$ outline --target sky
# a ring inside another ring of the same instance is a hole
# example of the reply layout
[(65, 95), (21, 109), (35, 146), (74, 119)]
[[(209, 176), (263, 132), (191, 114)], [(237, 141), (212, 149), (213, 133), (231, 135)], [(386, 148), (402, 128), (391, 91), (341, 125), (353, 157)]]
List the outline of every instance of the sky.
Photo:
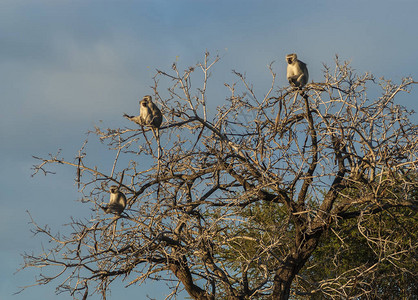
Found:
[[(308, 64), (310, 81), (321, 82), (324, 63), (332, 67), (336, 53), (341, 60), (348, 60), (359, 75), (369, 71), (377, 77), (385, 77), (399, 83), (403, 77), (411, 76), (418, 82), (418, 0), (287, 1), (211, 0), (153, 0), (100, 0), (0, 0), (0, 148), (1, 166), (0, 173), (2, 209), (0, 213), (0, 300), (59, 299), (72, 299), (68, 294), (56, 296), (54, 282), (46, 286), (30, 288), (14, 296), (19, 287), (34, 283), (35, 270), (15, 271), (23, 264), (21, 253), (38, 253), (42, 248), (41, 240), (31, 232), (30, 215), (42, 226), (47, 224), (55, 231), (63, 231), (71, 216), (89, 218), (90, 210), (78, 201), (81, 197), (74, 183), (74, 169), (59, 166), (53, 169), (57, 174), (45, 176), (41, 174), (32, 177), (32, 166), (38, 162), (31, 156), (45, 157), (61, 149), (62, 156), (69, 160), (75, 156), (87, 137), (86, 133), (97, 125), (105, 127), (122, 127), (131, 125), (122, 116), (124, 112), (135, 114), (138, 110), (138, 99), (147, 94), (152, 94), (153, 77), (157, 69), (169, 71), (173, 62), (177, 62), (181, 70), (203, 61), (205, 50), (222, 57), (213, 70), (208, 94), (209, 110), (215, 112), (217, 105), (222, 105), (229, 94), (223, 83), (236, 81), (232, 69), (246, 74), (260, 96), (268, 90), (271, 78), (267, 66), (274, 61), (273, 68), (277, 75), (277, 86), (285, 86), (286, 54), (295, 52), (301, 60)], [(114, 286), (108, 299), (146, 299), (145, 295), (157, 299), (164, 299), (165, 288), (158, 283), (126, 288), (124, 282)], [(113, 159), (112, 154), (91, 135), (87, 153), (94, 156), (105, 172), (111, 169)], [(400, 103), (412, 109), (417, 109), (417, 87), (399, 98)]]

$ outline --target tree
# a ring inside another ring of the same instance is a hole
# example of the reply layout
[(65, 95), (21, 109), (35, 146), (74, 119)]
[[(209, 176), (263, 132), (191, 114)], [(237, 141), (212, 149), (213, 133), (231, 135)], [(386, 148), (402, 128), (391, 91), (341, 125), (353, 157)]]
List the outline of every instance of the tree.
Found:
[[(73, 162), (60, 157), (60, 153), (39, 159), (33, 173), (48, 173), (50, 164), (61, 164), (73, 167), (77, 170), (76, 180), (86, 200), (86, 205), (95, 211), (90, 220), (72, 220), (72, 233), (68, 236), (57, 235), (33, 222), (36, 232), (47, 235), (54, 246), (39, 255), (24, 254), (24, 267), (58, 266), (62, 268), (56, 275), (40, 277), (36, 284), (46, 284), (57, 277), (62, 277), (57, 290), (78, 294), (101, 293), (104, 299), (113, 279), (126, 276), (132, 285), (155, 279), (166, 280), (173, 290), (166, 298), (173, 298), (182, 288), (194, 299), (288, 299), (291, 295), (368, 296), (371, 290), (358, 283), (364, 273), (373, 277), (385, 263), (416, 278), (410, 264), (400, 264), (399, 259), (412, 259), (418, 245), (412, 235), (406, 240), (398, 240), (395, 232), (381, 232), (378, 227), (368, 227), (370, 218), (392, 217), (397, 209), (416, 213), (417, 205), (416, 193), (417, 127), (409, 119), (410, 111), (394, 102), (400, 92), (409, 92), (415, 81), (405, 77), (399, 85), (385, 79), (377, 80), (370, 74), (356, 75), (347, 62), (336, 61), (335, 70), (324, 65), (324, 82), (310, 83), (301, 90), (275, 87), (276, 76), (270, 64), (272, 79), (271, 88), (260, 99), (244, 75), (234, 71), (238, 82), (225, 85), (231, 93), (225, 105), (218, 108), (215, 116), (210, 117), (206, 110), (207, 92), (211, 68), (219, 61), (218, 57), (212, 60), (207, 52), (204, 61), (181, 72), (174, 63), (170, 72), (156, 70), (154, 95), (166, 119), (160, 129), (160, 142), (156, 142), (151, 129), (132, 124), (131, 128), (104, 129), (96, 128), (95, 134), (117, 154), (109, 175), (98, 166), (84, 165), (87, 152), (84, 145)], [(333, 254), (326, 246), (332, 247), (330, 231), (345, 241), (353, 231), (361, 235), (379, 254), (372, 268), (363, 262), (350, 262), (350, 273), (344, 268), (336, 269), (333, 282), (319, 273), (310, 274), (307, 268), (318, 258)], [(127, 209), (120, 217), (105, 215), (99, 207), (111, 184), (118, 184), (128, 197)], [(171, 85), (166, 92), (159, 89), (162, 81), (171, 79)], [(377, 87), (381, 88), (381, 95), (371, 100), (365, 91), (376, 93)], [(192, 88), (192, 77), (203, 80), (200, 87)], [(408, 212), (403, 216), (416, 227), (416, 219)], [(339, 224), (354, 224), (346, 232)]]
[[(299, 273), (292, 284), (292, 289), (297, 292), (293, 295), (292, 299), (356, 299), (360, 298), (381, 299), (416, 299), (418, 294), (418, 287), (416, 277), (417, 271), (417, 249), (411, 246), (417, 239), (418, 224), (417, 219), (418, 215), (416, 210), (406, 207), (393, 208), (376, 214), (371, 214), (363, 207), (363, 216), (359, 218), (352, 218), (340, 219), (332, 224), (323, 235), (320, 240), (317, 248)], [(253, 237), (253, 241), (264, 238), (264, 244), (276, 232), (277, 220), (283, 218), (283, 210), (275, 204), (269, 203), (264, 204), (244, 210), (243, 216), (253, 215), (251, 223), (256, 223), (264, 231), (247, 231), (245, 235)], [(250, 253), (257, 248), (257, 242), (248, 242), (239, 245), (229, 253), (231, 263), (236, 261), (234, 251)], [(416, 189), (408, 196), (417, 201)]]
[[(300, 274), (300, 284), (303, 289), (311, 292), (314, 299), (349, 298), (390, 299), (417, 299), (418, 292), (417, 277), (417, 249), (411, 246), (417, 239), (417, 213), (409, 209), (401, 208), (386, 210), (374, 215), (367, 215), (358, 220), (345, 220), (335, 231), (328, 234), (321, 241), (317, 249), (310, 260)], [(313, 281), (316, 285), (312, 286)]]

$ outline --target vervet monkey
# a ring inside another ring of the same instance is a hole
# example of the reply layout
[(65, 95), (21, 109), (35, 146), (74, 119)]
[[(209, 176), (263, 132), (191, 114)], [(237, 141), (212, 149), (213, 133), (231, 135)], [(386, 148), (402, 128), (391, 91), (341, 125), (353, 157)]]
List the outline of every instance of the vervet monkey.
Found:
[(140, 119), (143, 125), (146, 126), (152, 126), (152, 127), (157, 129), (161, 126), (162, 120), (162, 115), (160, 109), (152, 102), (152, 98), (150, 95), (146, 95), (140, 102)]
[(139, 103), (139, 116), (136, 117), (125, 114), (123, 116), (136, 123), (143, 126), (150, 126), (154, 128), (160, 128), (161, 124), (163, 120), (163, 116), (160, 110), (154, 102), (152, 102), (152, 98), (150, 95), (146, 95)]
[(297, 55), (295, 53), (286, 55), (286, 60), (288, 64), (287, 69), (287, 78), (290, 84), (295, 87), (301, 88), (307, 84), (309, 77), (307, 66), (306, 64), (301, 61), (297, 59)]
[(113, 213), (117, 215), (120, 215), (124, 210), (126, 206), (127, 201), (125, 195), (121, 192), (119, 190), (118, 186), (114, 185), (110, 187), (110, 197), (109, 204), (101, 208), (107, 213)]
[(124, 117), (125, 117), (138, 124), (144, 126), (150, 126), (156, 129), (160, 128), (162, 121), (162, 115), (160, 110), (152, 101), (152, 97), (149, 95), (147, 95), (139, 102), (140, 106), (140, 115), (135, 117), (136, 116), (130, 116), (124, 113)]
[[(124, 114), (124, 118), (125, 117), (134, 122), (142, 126), (150, 126), (156, 139), (158, 146), (158, 163), (157, 174), (159, 174), (160, 164), (160, 158), (162, 150), (161, 148), (159, 136), (159, 129), (162, 123), (163, 118), (160, 110), (152, 101), (152, 97), (146, 94), (140, 102), (140, 112), (139, 116), (133, 117)], [(146, 138), (148, 145), (149, 143), (144, 133), (145, 140)], [(157, 195), (158, 196), (159, 187), (158, 186)]]

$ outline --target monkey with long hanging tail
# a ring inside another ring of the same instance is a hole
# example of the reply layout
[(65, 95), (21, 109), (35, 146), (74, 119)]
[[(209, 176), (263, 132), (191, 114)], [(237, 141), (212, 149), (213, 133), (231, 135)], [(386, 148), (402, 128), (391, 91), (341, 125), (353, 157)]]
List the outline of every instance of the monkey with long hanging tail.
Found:
[(161, 148), (159, 134), (159, 129), (162, 123), (163, 118), (162, 114), (160, 110), (155, 103), (152, 102), (152, 96), (146, 94), (140, 102), (140, 112), (139, 116), (129, 116), (126, 114), (123, 115), (130, 120), (142, 126), (149, 126), (152, 130), (155, 137), (157, 141), (158, 149), (158, 158), (157, 175), (157, 179), (158, 179), (160, 167)]
[[(151, 126), (154, 134), (157, 141), (158, 151), (157, 158), (158, 156), (157, 175), (157, 180), (159, 176), (160, 167), (160, 163), (161, 149), (159, 134), (159, 129), (162, 123), (162, 118), (163, 120), (162, 114), (159, 108), (152, 102), (152, 98), (150, 95), (146, 95), (140, 102), (140, 116), (141, 123), (147, 126)], [(158, 196), (159, 189), (158, 187), (157, 196)]]
[[(298, 89), (302, 97), (304, 96), (304, 91), (303, 93), (302, 88), (308, 83), (309, 75), (307, 67), (305, 63), (301, 61), (297, 58), (297, 54), (294, 53), (286, 55), (286, 60), (288, 64), (287, 67), (287, 77), (289, 84)], [(297, 95), (299, 93), (295, 93), (294, 102), (296, 101)]]
[[(309, 76), (307, 65), (303, 62), (298, 59), (297, 54), (294, 53), (286, 55), (287, 69), (287, 79), (290, 85), (296, 89), (293, 90), (298, 90), (302, 97), (305, 95), (302, 89), (308, 82)], [(280, 116), (282, 108), (282, 98), (279, 101), (279, 111), (276, 118), (275, 123), (275, 129), (277, 129), (279, 124)], [(293, 102), (295, 102), (298, 94), (296, 91)]]

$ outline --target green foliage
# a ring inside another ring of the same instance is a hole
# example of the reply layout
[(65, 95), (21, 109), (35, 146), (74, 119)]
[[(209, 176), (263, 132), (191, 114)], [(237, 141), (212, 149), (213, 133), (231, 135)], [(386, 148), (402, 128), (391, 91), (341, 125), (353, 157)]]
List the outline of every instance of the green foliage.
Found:
[(304, 290), (316, 290), (319, 298), (331, 298), (326, 296), (339, 286), (345, 286), (347, 295), (351, 297), (367, 292), (366, 294), (373, 298), (406, 299), (412, 295), (418, 295), (418, 284), (416, 275), (418, 271), (417, 262), (417, 250), (415, 245), (418, 237), (418, 213), (414, 210), (407, 208), (396, 208), (389, 210), (385, 210), (378, 214), (363, 216), (360, 220), (354, 219), (345, 220), (334, 224), (322, 238), (318, 247), (300, 274), (301, 281), (299, 280)]
[[(376, 214), (362, 215), (358, 218), (336, 220), (330, 228), (323, 235), (317, 248), (294, 282), (292, 287), (295, 299), (334, 299), (336, 294), (348, 297), (355, 297), (362, 294), (359, 299), (375, 298), (406, 299), (412, 295), (418, 295), (418, 285), (416, 275), (418, 271), (416, 258), (418, 253), (415, 245), (418, 238), (418, 213), (414, 209), (402, 207), (385, 210)], [(242, 273), (244, 267), (248, 261), (252, 261), (247, 272), (254, 286), (264, 279), (261, 264), (265, 265), (269, 269), (274, 269), (276, 259), (281, 258), (289, 251), (294, 242), (294, 227), (283, 205), (264, 202), (257, 202), (242, 210), (242, 217), (247, 221), (234, 228), (228, 228), (229, 232), (234, 232), (235, 238), (223, 252), (223, 258), (226, 262), (226, 266), (238, 273)]]
[(226, 260), (224, 265), (238, 274), (242, 273), (250, 278), (249, 282), (250, 288), (254, 287), (265, 279), (267, 269), (273, 269), (277, 263), (277, 257), (283, 257), (288, 251), (293, 240), (292, 233), (294, 230), (284, 206), (280, 204), (269, 202), (256, 202), (242, 209), (240, 213), (242, 220), (236, 228), (228, 228), (228, 236), (234, 236), (228, 241), (228, 246), (221, 250), (222, 260)]

